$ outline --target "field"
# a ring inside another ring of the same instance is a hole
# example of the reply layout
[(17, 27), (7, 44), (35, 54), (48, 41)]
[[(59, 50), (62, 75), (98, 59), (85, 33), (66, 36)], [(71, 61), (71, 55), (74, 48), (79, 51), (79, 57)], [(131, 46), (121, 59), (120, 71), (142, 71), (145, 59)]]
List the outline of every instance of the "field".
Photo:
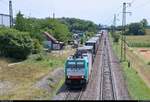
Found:
[[(137, 55), (132, 52), (134, 52), (134, 48), (131, 48), (130, 51), (128, 50), (127, 56), (127, 60), (132, 64), (130, 65), (132, 66), (128, 67), (128, 63), (127, 62), (123, 62), (121, 63), (123, 70), (125, 79), (127, 83), (129, 93), (132, 99), (137, 100), (149, 100), (150, 98), (150, 87), (149, 83), (150, 79), (150, 74), (149, 76), (150, 71), (149, 68), (145, 67), (146, 65), (145, 63), (140, 60), (138, 56), (135, 56)], [(119, 59), (120, 59), (120, 41), (117, 45), (117, 43), (113, 43), (113, 48)]]
[(150, 48), (133, 48), (135, 53), (147, 64), (149, 65), (150, 61)]
[(145, 63), (146, 64), (150, 65), (150, 29), (146, 29), (146, 35), (144, 36), (127, 36), (127, 43), (130, 48), (133, 48), (131, 49), (135, 52), (134, 53), (138, 55), (138, 57), (140, 57)]
[[(20, 99), (23, 100), (42, 99), (50, 99), (50, 97), (58, 87), (59, 85), (59, 83), (54, 83), (56, 84), (50, 83), (49, 82), (49, 86), (51, 86), (50, 91), (44, 90), (45, 89), (36, 88), (35, 85), (38, 82), (51, 72), (55, 71), (57, 69), (62, 69), (65, 61), (68, 56), (73, 53), (74, 53), (74, 50), (69, 49), (62, 52), (54, 52), (44, 55), (31, 55), (26, 61), (14, 63), (13, 60), (4, 58), (0, 58), (0, 98), (1, 100), (5, 99), (6, 100), (11, 99), (16, 100)], [(56, 73), (58, 77), (58, 73), (56, 71)], [(56, 75), (53, 75), (54, 79)], [(62, 79), (63, 81), (63, 76)], [(60, 82), (61, 84), (61, 79)]]
[(143, 36), (127, 36), (127, 43), (129, 47), (150, 47), (150, 35), (147, 35)]
[(150, 35), (150, 29), (146, 29), (146, 35)]

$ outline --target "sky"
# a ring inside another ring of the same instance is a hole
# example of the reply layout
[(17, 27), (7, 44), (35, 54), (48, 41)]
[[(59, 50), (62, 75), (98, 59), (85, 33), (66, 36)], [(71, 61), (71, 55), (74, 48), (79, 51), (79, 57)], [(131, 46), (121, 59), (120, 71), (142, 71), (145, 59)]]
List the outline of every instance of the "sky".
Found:
[[(131, 3), (131, 8), (128, 4), (127, 8), (127, 12), (132, 12), (132, 16), (127, 13), (127, 23), (136, 22), (138, 22), (144, 18), (146, 18), (150, 24), (150, 11), (149, 13), (150, 7), (150, 0), (12, 0), (13, 4), (13, 9), (14, 17), (19, 10), (23, 13), (25, 17), (35, 17), (39, 18), (52, 17), (54, 11), (56, 19), (57, 18), (64, 17), (71, 17), (83, 19), (88, 20), (90, 20), (96, 23), (96, 24), (111, 25), (113, 22), (113, 17), (115, 13), (117, 16), (117, 25), (121, 25), (122, 19), (122, 8), (123, 2)], [(8, 9), (8, 1), (10, 0), (0, 0), (0, 13), (8, 14), (9, 10)]]

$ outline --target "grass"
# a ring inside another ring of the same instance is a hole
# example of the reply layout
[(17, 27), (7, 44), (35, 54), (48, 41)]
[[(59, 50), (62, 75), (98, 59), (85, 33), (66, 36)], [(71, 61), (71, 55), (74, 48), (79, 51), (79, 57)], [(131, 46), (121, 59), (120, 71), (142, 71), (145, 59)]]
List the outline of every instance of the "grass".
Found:
[[(63, 68), (64, 64), (65, 61), (68, 56), (74, 52), (73, 50), (65, 50), (64, 53), (60, 54), (54, 53), (38, 55), (31, 55), (28, 59), (24, 61), (19, 64), (8, 66), (8, 64), (13, 63), (8, 59), (4, 58), (0, 58), (0, 81), (7, 81), (11, 83), (12, 83), (11, 87), (7, 92), (2, 95), (0, 93), (0, 99), (3, 100), (3, 99), (8, 100), (13, 100), (17, 99), (30, 100), (36, 99), (36, 97), (41, 97), (45, 99), (46, 99), (53, 95), (53, 94), (60, 86), (60, 82), (54, 85), (52, 84), (52, 92), (50, 93), (42, 89), (38, 89), (33, 87), (34, 84), (50, 72), (57, 68)], [(7, 89), (7, 85), (3, 88)], [(39, 61), (39, 56), (42, 57)], [(63, 81), (63, 78), (62, 79)]]
[(150, 29), (146, 29), (146, 35), (150, 35)]
[[(142, 79), (137, 73), (135, 69), (133, 68), (128, 68), (128, 66), (127, 62), (122, 62), (121, 64), (123, 68), (123, 71), (125, 79), (127, 83), (128, 89), (130, 95), (133, 100), (149, 100), (150, 98), (150, 88), (148, 88), (148, 87)], [(119, 44), (115, 43), (113, 43), (113, 49), (119, 58), (120, 58), (120, 42)], [(111, 40), (112, 40), (112, 39), (110, 36)]]
[(128, 66), (127, 62), (123, 62), (125, 63), (122, 63), (123, 69), (125, 75), (126, 81), (127, 79), (129, 93), (132, 98), (132, 99), (137, 100), (149, 100), (150, 98), (150, 89), (146, 86), (144, 82), (139, 76), (136, 71), (132, 68), (128, 68)]
[(48, 96), (48, 99), (52, 100), (53, 96), (57, 94), (57, 92), (64, 83), (64, 82), (65, 81), (63, 77), (62, 80), (58, 83), (54, 85), (56, 91), (52, 91), (54, 92), (50, 95), (50, 99)]

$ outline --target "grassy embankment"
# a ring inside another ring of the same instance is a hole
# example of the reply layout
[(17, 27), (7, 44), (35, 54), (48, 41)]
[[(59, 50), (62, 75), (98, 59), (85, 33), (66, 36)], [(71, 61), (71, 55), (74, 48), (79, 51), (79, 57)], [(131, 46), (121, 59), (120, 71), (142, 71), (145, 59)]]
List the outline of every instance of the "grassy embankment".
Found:
[[(18, 64), (12, 64), (12, 61), (9, 59), (4, 58), (0, 58), (0, 84), (2, 87), (0, 94), (0, 99), (7, 99), (5, 100), (12, 99), (30, 100), (35, 99), (50, 99), (50, 98), (61, 85), (62, 85), (64, 78), (58, 83), (54, 84), (56, 85), (50, 83), (52, 87), (51, 86), (51, 90), (50, 94), (47, 90), (39, 89), (34, 87), (34, 84), (49, 73), (50, 72), (57, 68), (63, 68), (64, 64), (65, 61), (68, 56), (73, 53), (73, 50), (67, 50), (63, 52), (65, 53), (59, 54), (60, 53), (55, 54), (49, 53), (51, 54), (42, 55), (42, 57), (38, 55), (34, 55), (30, 57), (26, 60)], [(10, 65), (11, 63), (12, 65)]]
[[(122, 62), (121, 64), (123, 68), (124, 76), (127, 83), (129, 93), (132, 99), (142, 100), (149, 99), (150, 99), (150, 89), (145, 83), (141, 77), (139, 75), (135, 69), (133, 68), (134, 66), (133, 67), (131, 62), (131, 68), (128, 68), (128, 63), (126, 62)], [(120, 45), (120, 41), (119, 44), (113, 43), (113, 48), (118, 57), (120, 58), (120, 47), (121, 49)], [(130, 59), (130, 60), (134, 60), (135, 59)], [(129, 60), (129, 56), (128, 59)]]

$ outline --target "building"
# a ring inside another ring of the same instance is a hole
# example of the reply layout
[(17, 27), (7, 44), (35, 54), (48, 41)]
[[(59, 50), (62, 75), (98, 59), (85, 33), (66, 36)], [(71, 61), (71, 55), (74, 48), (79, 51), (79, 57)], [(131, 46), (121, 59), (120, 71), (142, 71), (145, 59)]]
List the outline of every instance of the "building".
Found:
[(0, 14), (0, 26), (10, 27), (10, 16), (6, 14)]
[(50, 50), (60, 50), (64, 48), (64, 43), (62, 42), (57, 41), (52, 35), (47, 32), (45, 32), (43, 33), (45, 37), (44, 46), (46, 48)]

